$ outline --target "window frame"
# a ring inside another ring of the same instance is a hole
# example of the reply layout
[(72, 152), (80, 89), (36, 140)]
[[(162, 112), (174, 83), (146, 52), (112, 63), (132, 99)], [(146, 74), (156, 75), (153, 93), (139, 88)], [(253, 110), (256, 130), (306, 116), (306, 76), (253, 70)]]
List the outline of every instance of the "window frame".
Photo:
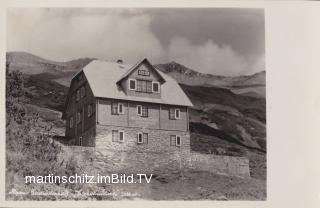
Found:
[[(152, 81), (152, 93), (160, 93), (160, 82), (154, 81)], [(154, 91), (154, 84), (157, 84), (158, 86), (158, 91)]]
[[(118, 130), (119, 135), (118, 136), (118, 142), (122, 142), (120, 143), (124, 142), (125, 138), (125, 132), (122, 130)], [(121, 137), (121, 133), (122, 135), (122, 140)]]
[[(122, 115), (123, 113), (124, 115), (124, 104), (119, 102), (117, 106), (117, 113)], [(120, 106), (122, 106), (121, 109), (122, 110), (120, 113)]]
[[(138, 90), (137, 89), (137, 80), (135, 79), (128, 79), (128, 84), (129, 82), (128, 87), (128, 89), (132, 91)], [(131, 88), (130, 82), (133, 81), (134, 81), (135, 85), (135, 88)]]
[[(180, 147), (182, 142), (181, 141), (181, 136), (179, 135), (175, 135), (176, 137), (175, 136), (176, 140), (175, 138), (176, 142), (176, 146), (179, 147)], [(178, 142), (178, 137), (179, 139), (179, 145)]]
[[(137, 105), (136, 107), (137, 111), (137, 115), (142, 116), (142, 105)], [(139, 107), (140, 109), (140, 114), (139, 111)]]
[[(138, 132), (137, 137), (138, 135), (137, 140), (137, 144), (143, 144), (143, 133), (142, 132)], [(140, 139), (140, 135), (141, 137), (141, 142)]]
[[(174, 111), (174, 118), (178, 120), (179, 119), (181, 119), (181, 110), (179, 108), (175, 108)], [(177, 113), (178, 111), (178, 115), (177, 117)]]

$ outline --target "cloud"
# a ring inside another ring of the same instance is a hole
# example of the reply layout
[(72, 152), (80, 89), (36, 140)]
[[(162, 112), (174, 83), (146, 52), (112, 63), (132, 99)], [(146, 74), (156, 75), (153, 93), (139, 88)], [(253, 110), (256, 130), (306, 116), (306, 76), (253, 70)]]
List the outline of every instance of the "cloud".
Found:
[(84, 10), (79, 14), (73, 16), (73, 12), (59, 12), (55, 16), (53, 11), (38, 10), (13, 10), (9, 13), (8, 32), (8, 49), (12, 51), (17, 50), (24, 50), (54, 60), (63, 61), (81, 57), (94, 57), (106, 60), (113, 60), (121, 58), (128, 62), (135, 62), (143, 57), (147, 57), (154, 56), (157, 60), (163, 53), (163, 49), (158, 39), (152, 33), (149, 28), (150, 21), (150, 17), (146, 15), (124, 15), (119, 12), (100, 12), (92, 14), (88, 10)]
[(8, 51), (26, 51), (45, 58), (58, 61), (66, 61), (77, 58), (88, 57), (93, 57), (104, 60), (109, 60), (114, 61), (120, 58), (129, 63), (134, 63), (140, 60), (144, 57), (151, 59), (153, 63), (164, 63), (173, 60), (194, 69), (204, 73), (210, 73), (218, 75), (240, 75), (257, 72), (264, 69), (264, 57), (251, 57), (249, 58), (238, 53), (228, 45), (224, 44), (218, 44), (209, 39), (204, 43), (195, 44), (185, 37), (172, 37), (168, 45), (164, 45), (158, 38), (159, 34), (154, 34), (151, 29), (151, 25), (153, 16), (141, 10), (131, 9), (107, 9), (36, 9), (15, 8), (8, 10), (7, 35), (7, 45)]
[(201, 45), (193, 45), (188, 39), (181, 37), (176, 37), (171, 39), (168, 49), (168, 58), (177, 62), (185, 65), (193, 69), (195, 69), (204, 73), (208, 73), (228, 76), (241, 75), (245, 72), (250, 73), (255, 70), (252, 70), (252, 65), (249, 60), (245, 57), (234, 51), (230, 46), (226, 45), (219, 45), (210, 40)]

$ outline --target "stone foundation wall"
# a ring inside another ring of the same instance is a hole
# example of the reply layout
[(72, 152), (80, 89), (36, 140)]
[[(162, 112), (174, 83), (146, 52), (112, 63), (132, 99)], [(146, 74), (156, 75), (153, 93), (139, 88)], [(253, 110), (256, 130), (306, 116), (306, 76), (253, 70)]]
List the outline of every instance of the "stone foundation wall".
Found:
[(126, 151), (119, 151), (112, 149), (105, 149), (102, 153), (95, 148), (85, 147), (81, 147), (77, 148), (69, 148), (77, 154), (83, 154), (82, 158), (92, 159), (93, 163), (92, 167), (99, 167), (100, 173), (98, 174), (111, 173), (131, 173), (162, 174), (160, 173), (169, 174), (173, 171), (179, 171), (188, 169), (202, 171), (206, 171), (214, 173), (234, 176), (243, 177), (250, 177), (249, 160), (243, 157), (223, 156), (217, 155), (203, 154), (195, 152), (182, 151), (168, 152), (148, 152)]
[[(120, 127), (111, 126), (97, 125), (96, 130), (95, 144), (96, 150), (102, 154), (107, 151), (111, 149), (119, 151), (144, 152), (164, 153), (167, 152), (177, 152), (190, 151), (190, 133), (187, 131), (177, 131), (165, 130), (142, 128)], [(124, 138), (123, 142), (112, 141), (112, 130), (124, 131)], [(148, 144), (137, 144), (137, 136), (139, 132), (148, 133)], [(181, 136), (181, 146), (171, 145), (170, 139), (170, 135), (177, 135)]]

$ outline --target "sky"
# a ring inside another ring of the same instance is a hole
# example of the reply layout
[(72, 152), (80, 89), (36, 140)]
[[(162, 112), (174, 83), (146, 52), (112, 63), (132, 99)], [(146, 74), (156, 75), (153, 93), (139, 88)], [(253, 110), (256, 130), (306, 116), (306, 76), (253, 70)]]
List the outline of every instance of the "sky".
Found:
[(7, 51), (24, 51), (55, 61), (67, 61), (78, 58), (90, 57), (110, 61), (121, 59), (126, 63), (134, 63), (146, 57), (154, 64), (164, 63), (175, 61), (197, 71), (216, 75), (233, 76), (246, 75), (265, 70), (265, 44), (264, 11), (260, 9), (216, 8), (191, 8), (187, 9), (177, 8), (153, 8), (121, 9), (103, 8), (9, 8), (7, 12)]

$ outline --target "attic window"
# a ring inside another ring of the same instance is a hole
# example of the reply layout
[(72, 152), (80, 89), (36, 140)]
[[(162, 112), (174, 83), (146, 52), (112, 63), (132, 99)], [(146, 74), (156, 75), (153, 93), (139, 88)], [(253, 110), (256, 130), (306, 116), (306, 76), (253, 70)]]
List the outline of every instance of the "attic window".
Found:
[(152, 82), (147, 80), (137, 80), (137, 91), (141, 92), (150, 93), (152, 92)]
[(129, 79), (129, 90), (136, 90), (136, 80), (134, 79)]

